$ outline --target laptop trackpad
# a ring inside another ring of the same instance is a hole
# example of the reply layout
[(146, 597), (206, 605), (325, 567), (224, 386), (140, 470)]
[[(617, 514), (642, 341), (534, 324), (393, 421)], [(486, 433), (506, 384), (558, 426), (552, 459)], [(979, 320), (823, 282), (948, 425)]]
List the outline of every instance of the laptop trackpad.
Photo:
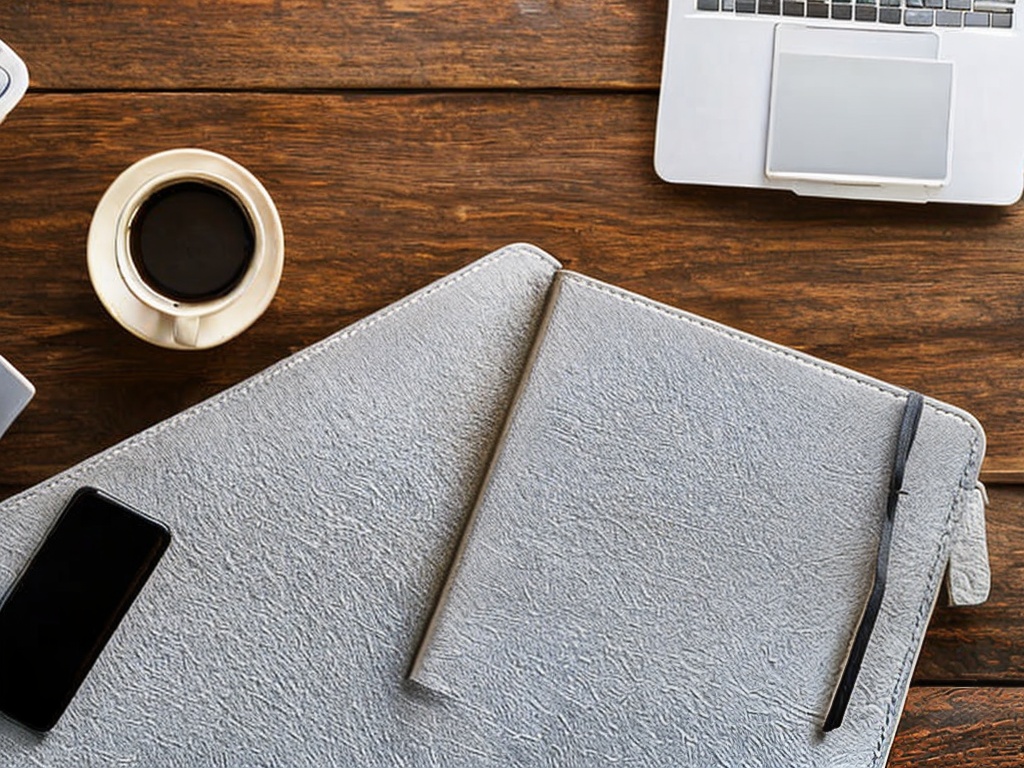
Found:
[(875, 184), (890, 183), (940, 186), (949, 179), (949, 132), (953, 83), (953, 63), (931, 59), (867, 56), (782, 50), (777, 37), (772, 85), (766, 171), (769, 178), (800, 179), (845, 183)]

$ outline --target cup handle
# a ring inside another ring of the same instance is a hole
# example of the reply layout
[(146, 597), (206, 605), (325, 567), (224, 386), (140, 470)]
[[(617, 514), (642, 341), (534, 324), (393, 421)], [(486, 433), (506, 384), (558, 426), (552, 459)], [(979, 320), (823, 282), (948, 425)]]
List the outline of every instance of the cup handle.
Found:
[(193, 347), (197, 346), (200, 327), (200, 317), (178, 317), (174, 319), (173, 334), (175, 342), (183, 346)]

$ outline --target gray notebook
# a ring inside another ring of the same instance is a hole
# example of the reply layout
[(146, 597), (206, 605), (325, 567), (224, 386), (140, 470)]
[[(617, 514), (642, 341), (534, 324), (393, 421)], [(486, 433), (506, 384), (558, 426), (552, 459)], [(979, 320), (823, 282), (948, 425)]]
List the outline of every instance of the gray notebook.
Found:
[(43, 738), (0, 720), (0, 766), (237, 766), (475, 765), (496, 738), (485, 717), (434, 698), (405, 679), (527, 354), (557, 262), (529, 245), (505, 248), (213, 398), (0, 505), (0, 593), (11, 584), (66, 501), (80, 485), (96, 485), (169, 525), (173, 543), (56, 727)]
[(893, 476), (912, 404), (923, 402), (901, 389), (572, 273), (560, 272), (522, 382), (447, 584), (411, 677), (455, 702), (492, 713), (508, 730), (530, 735), (504, 745), (508, 764), (727, 766), (878, 766), (885, 763), (946, 563), (952, 563), (950, 597), (963, 604), (986, 599), (987, 583), (982, 494), (976, 481), (984, 450), (984, 433), (969, 414), (933, 400), (924, 401), (900, 488), (891, 491), (896, 503), (884, 596), (840, 727), (825, 734), (823, 727), (872, 588)]
[[(972, 418), (929, 402), (908, 466), (906, 505), (901, 501), (887, 599), (843, 728), (823, 740), (814, 730), (868, 584), (881, 477), (905, 393), (572, 275), (538, 249), (520, 244), (503, 249), (213, 398), (0, 505), (0, 591), (11, 585), (65, 502), (80, 485), (95, 485), (169, 525), (175, 538), (58, 725), (43, 738), (0, 721), (0, 766), (132, 766), (287, 765), (466, 766), (636, 764), (820, 764), (839, 754), (855, 765), (887, 749), (942, 569), (950, 562), (950, 594), (963, 603), (987, 592), (983, 510), (974, 484), (984, 441)], [(406, 678), (453, 559), (458, 564), (416, 675), (422, 686)]]

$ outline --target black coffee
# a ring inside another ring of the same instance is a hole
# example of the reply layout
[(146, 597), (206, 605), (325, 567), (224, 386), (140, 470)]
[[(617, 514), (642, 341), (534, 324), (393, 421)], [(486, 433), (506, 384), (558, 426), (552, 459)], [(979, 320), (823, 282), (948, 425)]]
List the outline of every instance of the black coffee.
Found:
[(131, 224), (129, 240), (131, 258), (141, 277), (158, 293), (183, 302), (199, 302), (223, 297), (238, 285), (246, 273), (254, 254), (255, 238), (252, 224), (244, 209), (231, 194), (215, 186), (200, 182), (188, 181), (173, 184), (158, 190), (141, 205)]

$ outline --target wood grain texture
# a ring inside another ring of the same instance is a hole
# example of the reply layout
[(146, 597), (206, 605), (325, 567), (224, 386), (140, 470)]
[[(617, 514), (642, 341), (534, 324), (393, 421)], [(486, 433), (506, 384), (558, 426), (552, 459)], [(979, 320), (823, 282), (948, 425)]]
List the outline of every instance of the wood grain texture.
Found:
[[(30, 95), (5, 123), (0, 151), (0, 266), (6, 279), (0, 306), (2, 352), (39, 386), (39, 397), (0, 445), (0, 485), (26, 486), (185, 407), (509, 241), (528, 240), (547, 248), (571, 268), (965, 407), (976, 414), (989, 431), (988, 470), (1024, 470), (1024, 400), (1017, 396), (1024, 351), (1020, 314), (1024, 303), (1024, 210), (903, 206), (800, 199), (787, 193), (675, 187), (658, 181), (651, 166), (656, 99), (648, 95), (463, 93), (306, 95), (180, 94)], [(107, 186), (126, 165), (154, 151), (189, 144), (222, 151), (248, 166), (263, 180), (280, 207), (286, 233), (287, 262), (280, 294), (262, 321), (235, 342), (204, 353), (169, 353), (133, 339), (106, 316), (88, 284), (83, 251), (92, 210)]]
[[(654, 125), (667, 0), (517, 0), (501, 3), (435, 0), (181, 0), (6, 0), (0, 4), (0, 35), (28, 61), (34, 89), (0, 130), (0, 351), (36, 382), (40, 394), (0, 444), (0, 499), (10, 495), (214, 393), (505, 243), (526, 239), (548, 249), (568, 267), (965, 407), (980, 418), (990, 437), (985, 477), (1005, 483), (1024, 482), (1024, 399), (1019, 394), (1024, 358), (1024, 210), (804, 200), (777, 192), (675, 187), (659, 182), (652, 169)], [(116, 326), (93, 295), (85, 269), (85, 240), (93, 207), (118, 172), (146, 154), (177, 146), (199, 146), (229, 154), (259, 175), (279, 205), (286, 232), (287, 265), (279, 294), (264, 318), (238, 339), (212, 351), (179, 354), (149, 346)], [(890, 763), (895, 766), (1021, 766), (1024, 674), (1024, 486), (990, 488), (989, 533), (994, 585), (988, 605), (969, 609), (936, 609)]]
[(359, 3), (332, 0), (186, 0), (162, 3), (145, 0), (5, 0), (0, 6), (0, 36), (28, 61), (34, 86), (49, 89), (218, 89), (437, 88), (654, 88), (659, 82), (667, 0), (507, 0), (375, 0)]
[(926, 687), (911, 689), (888, 765), (892, 768), (970, 768), (1020, 768), (1024, 753), (1024, 688), (938, 688)]

